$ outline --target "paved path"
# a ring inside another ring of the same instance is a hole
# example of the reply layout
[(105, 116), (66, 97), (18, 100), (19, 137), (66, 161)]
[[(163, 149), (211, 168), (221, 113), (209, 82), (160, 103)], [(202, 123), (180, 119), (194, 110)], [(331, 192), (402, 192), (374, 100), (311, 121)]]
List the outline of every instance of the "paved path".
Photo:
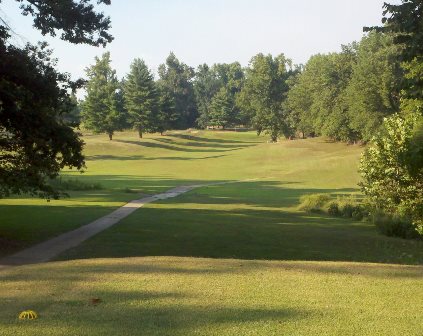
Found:
[(215, 183), (198, 185), (180, 186), (163, 193), (131, 201), (113, 212), (75, 230), (62, 234), (56, 237), (4, 258), (0, 260), (0, 268), (4, 267), (40, 263), (48, 261), (65, 251), (80, 244), (87, 239), (116, 224), (139, 208), (147, 204), (155, 201), (159, 199), (165, 199), (174, 197), (199, 187), (228, 183), (228, 182)]

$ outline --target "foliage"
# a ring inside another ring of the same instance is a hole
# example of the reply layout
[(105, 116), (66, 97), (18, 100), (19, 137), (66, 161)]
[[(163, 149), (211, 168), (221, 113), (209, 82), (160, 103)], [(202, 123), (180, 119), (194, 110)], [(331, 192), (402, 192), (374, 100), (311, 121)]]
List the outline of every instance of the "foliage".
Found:
[(361, 220), (369, 215), (369, 214), (365, 207), (358, 199), (353, 196), (338, 196), (334, 200), (329, 194), (308, 194), (310, 195), (305, 195), (300, 198), (300, 204), (298, 209), (309, 212), (319, 212), (326, 213), (332, 216), (337, 217), (351, 218), (355, 220)]
[(244, 85), (238, 97), (237, 102), (240, 109), (245, 111), (246, 114), (251, 116), (253, 125), (259, 134), (265, 132), (270, 135), (271, 141), (276, 142), (280, 134), (290, 138), (292, 131), (289, 127), (287, 120), (287, 109), (284, 104), (289, 87), (287, 81), (295, 72), (292, 67), (292, 62), (282, 54), (276, 57), (269, 55), (258, 54), (251, 59), (249, 67), (246, 71), (246, 77)]
[[(61, 31), (60, 39), (76, 44), (86, 44), (96, 46), (105, 46), (114, 39), (108, 32), (111, 27), (111, 22), (109, 17), (105, 17), (103, 13), (96, 13), (90, 0), (79, 1), (69, 0), (63, 0), (59, 1), (51, 0), (15, 0), (21, 3), (22, 14), (26, 16), (30, 15), (34, 17), (34, 27), (41, 31), (43, 35), (48, 34), (55, 37), (57, 30)], [(97, 0), (96, 3), (110, 5), (111, 0)]]
[(190, 127), (193, 127), (198, 116), (197, 106), (196, 106), (194, 89), (192, 81), (194, 77), (194, 69), (179, 61), (172, 52), (166, 59), (166, 63), (160, 65), (158, 70), (159, 76), (159, 84), (162, 88), (162, 90), (167, 92), (173, 99), (175, 106), (175, 111), (178, 117), (173, 124), (173, 128), (178, 128), (182, 129)]
[(195, 74), (194, 88), (196, 100), (199, 116), (196, 122), (200, 128), (206, 128), (209, 124), (210, 107), (212, 99), (217, 92), (221, 86), (221, 84), (215, 73), (207, 64), (204, 64), (199, 66)]
[(419, 235), (412, 223), (411, 224), (410, 220), (395, 214), (394, 215), (390, 215), (380, 210), (374, 210), (372, 214), (372, 221), (380, 232), (386, 236), (395, 237), (399, 237), (407, 239), (418, 238)]
[(151, 132), (155, 130), (158, 121), (157, 121), (159, 105), (159, 98), (155, 82), (152, 74), (142, 59), (136, 59), (131, 63), (130, 71), (124, 83), (124, 101), (132, 125), (138, 132), (141, 139), (143, 132)]
[(54, 179), (50, 181), (50, 185), (52, 185), (55, 189), (67, 191), (80, 191), (99, 190), (103, 189), (102, 185), (99, 183), (94, 182), (90, 183), (84, 182), (79, 179), (73, 178), (75, 179), (63, 179), (61, 176), (60, 178)]
[(178, 114), (176, 112), (175, 108), (175, 104), (173, 96), (165, 89), (158, 84), (159, 99), (158, 106), (158, 113), (155, 119), (156, 123), (155, 127), (155, 131), (159, 131), (162, 135), (165, 131), (172, 129), (172, 125), (174, 125), (178, 118)]
[[(75, 168), (80, 171), (84, 165), (84, 158), (82, 154), (83, 141), (79, 139), (79, 134), (72, 129), (78, 122), (76, 115), (77, 110), (76, 99), (70, 96), (70, 92), (80, 86), (81, 82), (71, 82), (69, 76), (55, 71), (56, 62), (44, 42), (36, 46), (28, 44), (23, 48), (15, 47), (9, 42), (10, 28), (0, 17), (0, 197), (14, 193), (28, 193), (48, 198), (57, 198), (61, 194), (48, 184), (47, 180), (58, 176), (59, 171), (65, 167)], [(55, 36), (57, 31), (61, 31), (61, 39), (74, 43), (83, 43), (93, 45), (104, 45), (112, 40), (112, 36), (107, 32), (110, 27), (110, 19), (101, 13), (96, 13), (89, 1), (77, 2), (71, 0), (61, 1), (34, 1), (16, 0), (21, 2), (22, 14), (34, 16), (34, 27), (40, 30), (42, 34)], [(109, 0), (101, 0), (97, 3), (111, 4)]]
[(383, 122), (383, 118), (393, 114), (399, 111), (399, 82), (402, 77), (398, 60), (398, 47), (393, 44), (392, 36), (382, 33), (372, 32), (367, 36), (363, 37), (357, 49), (357, 59), (353, 66), (351, 78), (346, 89), (346, 97), (349, 113), (349, 125), (359, 139), (366, 141), (370, 140)]
[(373, 139), (373, 144), (364, 153), (361, 160), (360, 169), (363, 180), (361, 184), (362, 190), (367, 196), (374, 209), (383, 211), (390, 216), (397, 216), (407, 219), (412, 222), (418, 232), (423, 234), (423, 167), (422, 163), (423, 143), (421, 139), (421, 129), (422, 117), (420, 113), (416, 112), (404, 117), (398, 114), (385, 119), (382, 132)]
[(308, 194), (310, 195), (305, 195), (301, 196), (300, 201), (299, 210), (307, 211), (312, 212), (317, 212), (322, 211), (322, 210), (327, 203), (331, 200), (331, 196), (327, 194)]
[(224, 128), (230, 125), (235, 124), (235, 113), (234, 109), (235, 103), (233, 96), (225, 87), (222, 87), (214, 96), (211, 101), (210, 108), (209, 116), (209, 120), (208, 124), (214, 126), (218, 126)]
[(111, 141), (114, 133), (114, 132), (121, 129), (125, 114), (119, 108), (118, 92), (119, 88), (119, 83), (116, 76), (116, 72), (111, 67), (110, 52), (105, 52), (101, 58), (95, 57), (95, 64), (85, 69), (88, 79), (86, 86), (86, 97), (82, 104), (82, 118), (85, 128), (96, 133), (107, 133)]
[(382, 22), (385, 26), (381, 27), (366, 27), (365, 30), (377, 30), (391, 33), (394, 37), (394, 43), (401, 47), (401, 51), (399, 59), (404, 62), (403, 67), (406, 72), (406, 79), (403, 83), (404, 97), (415, 99), (423, 100), (423, 35), (422, 22), (423, 0), (402, 0), (401, 4), (391, 4), (385, 3)]
[(356, 133), (352, 130), (349, 124), (348, 107), (346, 100), (345, 90), (351, 78), (353, 65), (356, 57), (356, 45), (344, 46), (342, 53), (333, 53), (325, 55), (320, 54), (311, 57), (305, 66), (303, 72), (294, 80), (290, 82), (290, 90), (288, 94), (287, 104), (290, 111), (291, 119), (295, 128), (306, 136), (315, 135), (323, 135), (331, 138), (335, 140), (350, 141), (354, 141), (357, 137)]
[(84, 165), (84, 159), (82, 155), (83, 141), (78, 138), (79, 134), (74, 132), (64, 116), (76, 107), (67, 91), (72, 85), (67, 75), (59, 73), (54, 69), (55, 62), (51, 58), (51, 52), (46, 49), (46, 44), (42, 44), (37, 47), (28, 44), (23, 50), (10, 45), (5, 45), (3, 40), (0, 40), (0, 190), (0, 197), (12, 193), (29, 193), (49, 198), (59, 198), (59, 193), (46, 183), (46, 179), (56, 177), (61, 169), (67, 166), (82, 169)]

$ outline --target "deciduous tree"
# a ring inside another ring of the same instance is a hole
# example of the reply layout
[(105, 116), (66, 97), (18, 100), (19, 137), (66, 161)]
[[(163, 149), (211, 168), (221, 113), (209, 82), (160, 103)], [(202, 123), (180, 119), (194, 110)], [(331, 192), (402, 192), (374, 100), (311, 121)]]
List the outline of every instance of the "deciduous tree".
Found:
[[(45, 43), (37, 46), (28, 44), (25, 48), (16, 47), (10, 42), (11, 29), (0, 17), (0, 196), (25, 192), (46, 197), (58, 197), (59, 193), (48, 184), (48, 179), (57, 177), (60, 170), (65, 167), (82, 169), (84, 165), (84, 158), (82, 154), (83, 143), (78, 134), (72, 127), (74, 123), (70, 123), (67, 117), (76, 107), (70, 96), (70, 92), (81, 85), (81, 82), (72, 82), (67, 74), (58, 73), (55, 69), (55, 63)], [(34, 27), (44, 34), (55, 36), (57, 32), (61, 32), (60, 38), (71, 43), (83, 43), (97, 46), (106, 44), (113, 39), (108, 32), (110, 26), (110, 19), (101, 13), (97, 13), (89, 0), (80, 2), (69, 0), (58, 1), (16, 0), (21, 2), (22, 14), (34, 16)], [(110, 4), (110, 0), (101, 0), (97, 3)]]

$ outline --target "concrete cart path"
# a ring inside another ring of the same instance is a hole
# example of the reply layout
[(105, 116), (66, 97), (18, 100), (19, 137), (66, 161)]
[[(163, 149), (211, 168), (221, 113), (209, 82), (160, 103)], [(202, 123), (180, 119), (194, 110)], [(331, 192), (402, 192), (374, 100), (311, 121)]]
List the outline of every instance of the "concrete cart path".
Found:
[(0, 259), (0, 269), (6, 267), (40, 263), (49, 261), (63, 252), (80, 244), (84, 241), (114, 225), (132, 213), (146, 204), (153, 202), (160, 199), (165, 199), (175, 197), (194, 189), (202, 187), (243, 182), (255, 181), (259, 179), (248, 179), (240, 181), (227, 181), (204, 184), (180, 186), (159, 194), (154, 195), (131, 201), (113, 212), (77, 229), (64, 233), (56, 237), (28, 248), (12, 255)]
[(77, 246), (89, 238), (114, 225), (132, 213), (146, 204), (162, 199), (172, 198), (189, 191), (204, 186), (220, 184), (229, 182), (222, 182), (209, 184), (181, 186), (174, 188), (163, 193), (134, 200), (128, 203), (109, 214), (98, 219), (88, 224), (71, 231), (67, 232), (56, 237), (28, 248), (17, 253), (0, 259), (0, 268), (10, 266), (16, 266), (20, 265), (40, 263), (48, 261), (65, 251), (69, 249)]

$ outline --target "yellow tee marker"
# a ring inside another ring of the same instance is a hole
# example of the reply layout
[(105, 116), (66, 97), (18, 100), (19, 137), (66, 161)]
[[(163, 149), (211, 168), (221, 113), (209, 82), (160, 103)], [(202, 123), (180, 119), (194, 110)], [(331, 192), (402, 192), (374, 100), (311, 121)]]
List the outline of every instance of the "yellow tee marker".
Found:
[(19, 314), (19, 319), (22, 320), (33, 320), (38, 318), (38, 316), (36, 312), (31, 310), (27, 310), (22, 312)]

